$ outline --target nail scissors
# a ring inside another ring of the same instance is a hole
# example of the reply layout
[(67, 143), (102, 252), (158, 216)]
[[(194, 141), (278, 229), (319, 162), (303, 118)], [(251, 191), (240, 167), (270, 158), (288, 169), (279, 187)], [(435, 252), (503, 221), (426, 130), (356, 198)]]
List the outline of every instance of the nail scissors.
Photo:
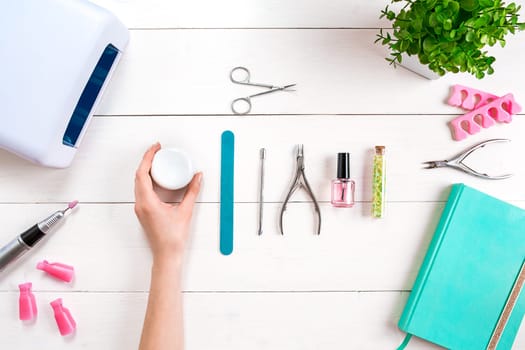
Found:
[(471, 168), (462, 162), (475, 151), (484, 147), (487, 145), (495, 143), (510, 142), (510, 139), (491, 139), (480, 143), (466, 150), (455, 157), (449, 160), (435, 161), (429, 161), (422, 163), (427, 165), (424, 169), (430, 169), (444, 167), (449, 167), (457, 169), (469, 174), (475, 176), (486, 179), (495, 180), (506, 179), (514, 175), (511, 174), (497, 175), (489, 175), (485, 173), (481, 173)]
[[(252, 104), (251, 103), (251, 98), (271, 93), (278, 91), (287, 90), (297, 84), (291, 84), (280, 86), (270, 84), (252, 83), (250, 80), (250, 72), (247, 68), (240, 66), (233, 68), (230, 72), (230, 79), (233, 83), (238, 84), (252, 86), (263, 87), (269, 90), (262, 92), (244, 97), (234, 99), (231, 103), (231, 109), (234, 114), (242, 115), (247, 114), (251, 111)], [(244, 109), (240, 107), (245, 106)]]
[(288, 203), (291, 197), (295, 191), (301, 187), (305, 188), (306, 191), (313, 203), (315, 211), (317, 215), (317, 228), (316, 232), (319, 236), (321, 228), (321, 215), (319, 206), (317, 201), (306, 178), (304, 171), (304, 161), (303, 144), (299, 145), (298, 144), (296, 162), (296, 173), (292, 184), (281, 209), (280, 216), (279, 226), (281, 234), (284, 235), (283, 228), (283, 217)]

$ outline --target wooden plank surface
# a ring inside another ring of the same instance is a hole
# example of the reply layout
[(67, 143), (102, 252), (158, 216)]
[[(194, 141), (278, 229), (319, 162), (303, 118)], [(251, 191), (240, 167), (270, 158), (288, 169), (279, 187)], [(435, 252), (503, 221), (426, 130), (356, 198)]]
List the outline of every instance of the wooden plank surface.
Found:
[[(399, 318), (402, 306), (408, 294), (395, 292), (371, 293), (271, 293), (267, 294), (253, 293), (188, 293), (184, 294), (187, 349), (225, 350), (230, 349), (302, 349), (306, 350), (323, 349), (392, 349), (401, 343), (404, 334), (397, 329), (391, 320)], [(55, 350), (77, 348), (100, 349), (133, 349), (137, 347), (147, 297), (146, 293), (95, 293), (39, 292), (36, 296), (39, 309), (38, 322), (29, 326), (17, 321), (17, 293), (0, 293), (0, 306), (4, 313), (3, 321), (5, 334), (11, 334), (1, 342), (6, 349), (18, 349), (33, 348), (35, 343), (43, 350)], [(62, 296), (65, 305), (77, 319), (78, 330), (73, 338), (62, 339), (58, 333), (48, 302)], [(410, 345), (410, 349), (439, 349), (415, 338)], [(94, 312), (98, 317), (91, 317)]]
[(244, 66), (250, 69), (253, 81), (278, 84), (297, 83), (296, 92), (281, 92), (253, 99), (253, 114), (433, 114), (458, 114), (462, 111), (445, 104), (451, 85), (458, 83), (483, 89), (500, 95), (512, 92), (518, 101), (525, 101), (525, 93), (522, 82), (525, 78), (520, 52), (525, 33), (520, 33), (508, 39), (504, 54), (499, 46), (490, 49), (498, 58), (494, 65), (496, 73), (481, 81), (463, 74), (446, 76), (435, 81), (429, 81), (403, 68), (393, 69), (384, 59), (388, 54), (384, 48), (373, 43), (377, 29), (312, 29), (240, 30), (132, 30), (129, 45), (97, 113), (103, 115), (214, 115), (231, 114), (230, 103), (234, 98), (248, 95), (262, 90), (230, 83), (229, 72), (233, 67)]
[[(525, 103), (522, 33), (510, 38), (504, 50), (496, 46), (489, 51), (497, 55), (496, 74), (480, 81), (465, 75), (452, 75), (430, 82), (402, 68), (395, 70), (385, 62), (386, 49), (373, 43), (378, 28), (390, 25), (377, 17), (388, 1), (242, 0), (213, 1), (131, 0), (94, 0), (114, 12), (131, 30), (131, 39), (70, 169), (42, 169), (0, 149), (0, 209), (2, 216), (1, 244), (74, 198), (82, 203), (55, 234), (0, 276), (0, 326), (7, 335), (0, 340), (0, 349), (130, 349), (137, 347), (146, 302), (151, 259), (147, 243), (133, 212), (133, 176), (145, 148), (155, 141), (186, 150), (204, 175), (203, 189), (197, 206), (184, 279), (187, 348), (191, 350), (252, 349), (391, 349), (399, 345), (405, 335), (395, 327), (452, 184), (460, 181), (525, 208), (525, 166), (523, 162), (525, 119), (519, 114), (511, 124), (492, 127), (459, 143), (451, 140), (447, 123), (462, 111), (445, 104), (451, 85), (459, 82), (501, 95), (512, 91), (518, 102)], [(220, 133), (228, 128), (236, 132), (235, 245), (233, 256), (225, 257), (218, 253), (219, 147)], [(299, 192), (286, 212), (284, 238), (277, 233), (278, 212), (294, 171), (295, 145), (304, 143), (307, 176), (322, 207), (322, 236), (315, 236), (311, 202)], [(514, 172), (511, 180), (493, 182), (480, 180), (450, 169), (422, 170), (421, 161), (449, 158), (472, 144), (497, 136), (512, 139), (512, 143), (488, 148), (468, 160), (474, 168), (493, 173)], [(231, 67), (247, 65), (255, 82), (297, 83), (297, 90), (253, 99), (253, 116), (232, 116), (229, 103), (235, 98), (261, 90), (232, 84), (228, 77)], [(330, 207), (330, 180), (334, 177), (336, 152), (352, 152), (352, 177), (357, 181), (357, 206), (351, 210)], [(387, 146), (387, 217), (378, 221), (370, 218), (372, 146), (380, 144)], [(32, 280), (40, 311), (38, 323), (26, 326), (17, 320), (17, 284)], [(59, 336), (47, 302), (61, 296), (80, 324), (76, 336), (66, 340)], [(258, 153), (261, 146), (267, 148), (264, 236), (256, 236)], [(42, 259), (75, 264), (77, 275), (71, 286), (54, 281), (33, 267)], [(407, 349), (438, 349), (429, 343), (414, 338)], [(520, 332), (512, 349), (525, 349), (525, 331)], [(181, 196), (158, 191), (163, 199), (176, 202)]]
[[(306, 203), (294, 203), (289, 206), (284, 222), (285, 236), (278, 235), (277, 224), (279, 204), (274, 203), (266, 205), (265, 233), (260, 238), (256, 233), (256, 204), (236, 204), (235, 209), (235, 228), (234, 253), (226, 258), (218, 253), (218, 218), (219, 206), (215, 204), (202, 204), (197, 207), (193, 232), (189, 250), (184, 290), (191, 291), (363, 291), (376, 290), (410, 290), (423, 257), (422, 250), (427, 246), (443, 205), (434, 203), (393, 203), (388, 206), (389, 219), (375, 221), (369, 218), (369, 205), (359, 205), (352, 210), (334, 210), (327, 204), (322, 205), (323, 230), (321, 236), (314, 235), (314, 225), (311, 206)], [(32, 280), (38, 290), (55, 290), (60, 284), (34, 268), (38, 261), (44, 259), (51, 261), (62, 260), (76, 266), (77, 278), (69, 288), (76, 291), (147, 291), (151, 260), (149, 249), (133, 211), (133, 205), (80, 204), (79, 208), (52, 237), (10, 270), (0, 282), (0, 291), (16, 291), (20, 280)], [(20, 223), (20, 214), (31, 212), (36, 217), (44, 216), (58, 205), (0, 205), (6, 217), (5, 232), (20, 232), (32, 222)], [(410, 220), (415, 215), (419, 220)]]
[[(134, 173), (146, 147), (158, 140), (165, 146), (182, 148), (192, 156), (195, 168), (204, 171), (204, 186), (199, 201), (217, 203), (219, 198), (220, 133), (229, 128), (237, 134), (235, 202), (256, 202), (258, 193), (259, 149), (264, 146), (267, 150), (267, 172), (265, 201), (278, 203), (284, 199), (294, 173), (296, 144), (304, 144), (306, 174), (319, 201), (326, 202), (330, 200), (330, 181), (336, 174), (336, 153), (343, 151), (351, 152), (351, 174), (357, 183), (357, 201), (371, 201), (371, 170), (373, 145), (386, 145), (388, 183), (387, 193), (389, 201), (445, 201), (446, 187), (451, 183), (464, 182), (507, 200), (525, 200), (525, 193), (514, 190), (525, 181), (525, 169), (518, 160), (524, 147), (525, 120), (520, 115), (510, 124), (501, 124), (486, 129), (462, 142), (452, 141), (447, 123), (454, 117), (448, 116), (388, 116), (375, 116), (185, 117), (98, 117), (93, 120), (71, 168), (61, 170), (40, 168), (0, 150), (0, 161), (3, 165), (0, 186), (0, 202), (67, 202), (75, 198), (83, 202), (132, 202)], [(452, 169), (423, 170), (422, 161), (446, 159), (481, 141), (495, 137), (506, 137), (513, 140), (510, 144), (492, 145), (472, 155), (467, 163), (480, 170), (495, 174), (510, 172), (516, 174), (513, 178), (503, 181), (488, 181), (476, 178)], [(294, 199), (304, 201), (305, 197), (300, 191)], [(165, 199), (176, 200), (178, 196), (169, 196)]]
[(93, 2), (109, 9), (118, 14), (121, 20), (130, 28), (147, 28), (151, 29), (172, 28), (266, 28), (343, 27), (365, 28), (383, 26), (388, 24), (385, 20), (379, 21), (380, 10), (385, 7), (386, 2), (381, 0), (357, 1), (335, 0), (327, 2), (312, 0), (290, 0), (286, 1), (272, 0), (226, 0), (222, 1), (204, 0), (199, 0), (188, 2), (164, 0), (94, 0)]
[[(388, 21), (379, 19), (380, 12), (390, 1), (384, 0), (349, 1), (345, 0), (320, 1), (316, 0), (225, 0), (221, 1), (209, 0), (180, 1), (166, 0), (92, 0), (92, 2), (109, 9), (118, 15), (125, 25), (131, 28), (161, 29), (166, 28), (366, 28), (391, 27)], [(389, 5), (393, 9), (400, 9), (402, 4)], [(523, 5), (523, 0), (511, 1)]]

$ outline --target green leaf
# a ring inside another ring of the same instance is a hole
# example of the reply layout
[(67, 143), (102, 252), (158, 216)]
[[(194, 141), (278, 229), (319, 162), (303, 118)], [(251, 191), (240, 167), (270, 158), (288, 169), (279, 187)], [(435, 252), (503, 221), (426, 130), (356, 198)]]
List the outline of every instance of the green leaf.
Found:
[(460, 7), (464, 10), (470, 12), (471, 12), (478, 8), (479, 7), (479, 3), (478, 0), (460, 0)]
[(429, 62), (429, 57), (424, 54), (420, 54), (419, 57), (420, 62), (423, 64), (428, 64)]
[(441, 12), (435, 12), (437, 13), (436, 17), (437, 21), (441, 24), (443, 24), (448, 18), (447, 14), (443, 11), (439, 11)]
[(476, 19), (474, 23), (475, 27), (480, 28), (488, 25), (489, 21), (490, 21), (491, 17), (490, 15), (484, 15), (477, 19)]
[(430, 37), (427, 37), (423, 42), (423, 51), (427, 53), (431, 52), (436, 48), (438, 43), (437, 42), (434, 38)]
[(407, 50), (407, 53), (410, 55), (417, 55), (419, 52), (419, 46), (418, 42), (415, 42), (415, 41), (411, 43)]
[(390, 0), (391, 3), (401, 3), (401, 9), (397, 14), (387, 6), (381, 12), (381, 16), (392, 22), (392, 30), (383, 32), (381, 28), (376, 38), (376, 42), (389, 47), (390, 55), (387, 61), (394, 66), (401, 61), (401, 52), (419, 56), (420, 62), (439, 74), (463, 72), (467, 72), (479, 78), (492, 74), (494, 70), (492, 66), (494, 58), (481, 49), (486, 46), (492, 46), (499, 42), (501, 46), (505, 46), (506, 36), (525, 29), (525, 23), (520, 22), (519, 12), (520, 6), (513, 3), (506, 5), (503, 0)]
[(437, 0), (428, 0), (426, 5), (427, 9), (432, 9), (436, 6)]
[(381, 14), (379, 18), (381, 19), (386, 16), (388, 9), (388, 5), (387, 5), (384, 10), (381, 10)]
[(464, 53), (460, 51), (461, 52), (457, 52), (452, 58), (452, 62), (457, 66), (461, 66), (464, 62), (465, 60)]
[(460, 6), (458, 2), (456, 1), (451, 1), (448, 7), (453, 14), (457, 14), (459, 12)]
[(388, 11), (386, 15), (386, 18), (391, 21), (395, 19), (395, 13), (392, 11)]
[(491, 7), (495, 5), (493, 0), (479, 0), (480, 7), (483, 8)]
[(477, 79), (481, 79), (484, 78), (485, 74), (481, 71), (477, 71), (475, 74), (475, 75)]
[(412, 26), (412, 27), (416, 33), (421, 32), (423, 28), (423, 23), (422, 19), (418, 18), (414, 19), (411, 24)]
[(404, 29), (401, 29), (397, 34), (397, 38), (399, 38), (401, 40), (406, 40), (411, 39), (411, 34), (408, 30)]
[(432, 13), (429, 18), (429, 26), (431, 27), (435, 27), (439, 25), (438, 20), (437, 22), (437, 17), (436, 13)]
[(439, 46), (440, 46), (441, 50), (449, 53), (455, 50), (457, 43), (455, 42), (441, 42)]
[(468, 42), (473, 42), (475, 40), (476, 36), (474, 32), (475, 31), (470, 30), (468, 31), (467, 32), (467, 33), (465, 37), (465, 40)]
[(441, 65), (445, 65), (448, 61), (448, 59), (447, 55), (446, 55), (442, 53), (443, 54), (440, 54), (439, 58), (439, 62)]
[(406, 52), (410, 44), (410, 41), (406, 40), (402, 40), (400, 43), (400, 49), (398, 49), (402, 52)]
[(488, 35), (486, 34), (482, 34), (480, 38), (480, 42), (485, 45), (486, 44), (488, 43)]

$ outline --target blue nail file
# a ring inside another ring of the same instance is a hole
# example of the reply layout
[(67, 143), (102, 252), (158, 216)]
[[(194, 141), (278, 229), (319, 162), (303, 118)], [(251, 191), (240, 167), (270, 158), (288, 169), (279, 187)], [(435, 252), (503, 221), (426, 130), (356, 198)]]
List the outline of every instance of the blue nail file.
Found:
[(221, 138), (221, 182), (220, 205), (220, 250), (223, 255), (228, 255), (232, 253), (233, 249), (233, 237), (234, 215), (234, 154), (235, 138), (233, 132), (229, 131), (223, 131)]

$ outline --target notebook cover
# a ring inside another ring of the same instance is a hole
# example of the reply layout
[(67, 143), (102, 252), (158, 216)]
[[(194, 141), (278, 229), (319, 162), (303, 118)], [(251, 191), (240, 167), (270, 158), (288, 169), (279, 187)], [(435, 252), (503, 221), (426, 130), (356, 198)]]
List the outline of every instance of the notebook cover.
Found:
[[(462, 184), (454, 184), (429, 247), (398, 325), (401, 330), (450, 349), (471, 350), (480, 350), (486, 348), (525, 258), (525, 211)], [(523, 291), (518, 299), (496, 350), (510, 349), (518, 330), (525, 311), (525, 295)]]

